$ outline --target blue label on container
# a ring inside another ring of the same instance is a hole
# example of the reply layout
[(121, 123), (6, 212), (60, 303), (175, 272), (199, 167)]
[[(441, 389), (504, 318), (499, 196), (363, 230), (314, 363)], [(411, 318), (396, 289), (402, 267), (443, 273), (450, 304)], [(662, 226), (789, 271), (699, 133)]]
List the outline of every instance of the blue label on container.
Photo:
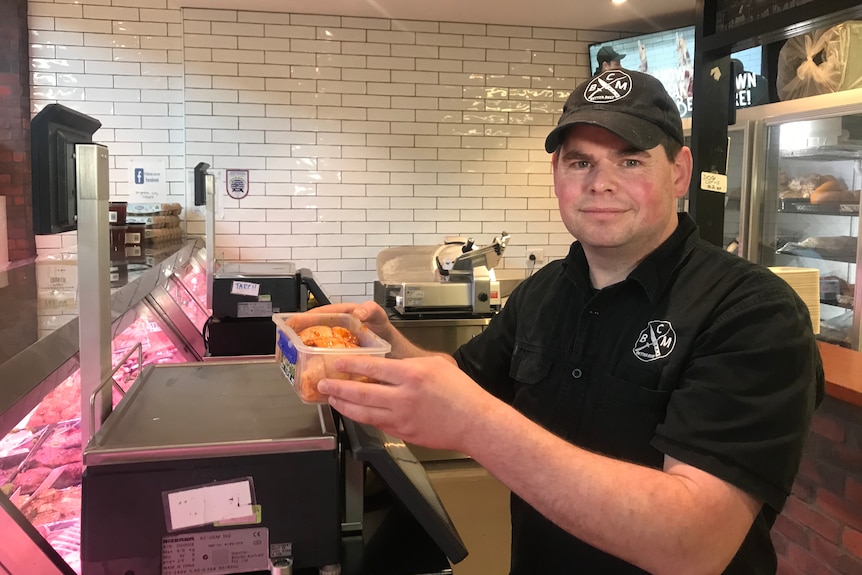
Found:
[(297, 351), (296, 349), (288, 337), (283, 333), (279, 331), (278, 345), (285, 358), (291, 363), (296, 363), (297, 355)]

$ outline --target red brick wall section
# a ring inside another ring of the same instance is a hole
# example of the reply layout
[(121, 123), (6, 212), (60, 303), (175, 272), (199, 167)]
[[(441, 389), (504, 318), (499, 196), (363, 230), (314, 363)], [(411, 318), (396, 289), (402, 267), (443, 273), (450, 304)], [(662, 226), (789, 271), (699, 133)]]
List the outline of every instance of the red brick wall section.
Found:
[(827, 396), (813, 419), (799, 473), (790, 496), (772, 531), (772, 536), (779, 558), (778, 575), (862, 575), (862, 409)]
[(27, 0), (0, 0), (0, 196), (6, 196), (8, 231), (9, 258), (12, 262), (35, 256), (35, 239), (32, 226), (32, 194), (30, 170), (29, 106), (29, 60), (27, 10)]

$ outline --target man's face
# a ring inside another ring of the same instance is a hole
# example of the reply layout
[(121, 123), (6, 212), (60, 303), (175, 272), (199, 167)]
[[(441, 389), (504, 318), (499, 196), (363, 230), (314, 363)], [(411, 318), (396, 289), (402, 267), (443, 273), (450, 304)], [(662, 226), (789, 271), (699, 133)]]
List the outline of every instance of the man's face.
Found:
[(588, 125), (576, 125), (569, 129), (560, 150), (552, 156), (554, 183), (562, 219), (570, 233), (581, 242), (587, 252), (616, 255), (637, 261), (658, 247), (673, 231), (677, 225), (676, 208), (678, 199), (684, 196), (688, 188), (692, 166), (690, 149), (683, 147), (674, 162), (669, 161), (662, 146), (644, 151), (636, 150), (629, 144), (605, 129)]

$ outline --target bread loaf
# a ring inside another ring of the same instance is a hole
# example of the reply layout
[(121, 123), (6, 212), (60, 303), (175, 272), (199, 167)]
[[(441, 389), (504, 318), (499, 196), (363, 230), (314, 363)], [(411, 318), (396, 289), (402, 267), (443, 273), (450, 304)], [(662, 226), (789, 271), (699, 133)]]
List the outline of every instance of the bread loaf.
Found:
[(844, 183), (828, 175), (818, 187), (811, 192), (810, 201), (813, 204), (841, 202), (847, 201), (847, 188)]

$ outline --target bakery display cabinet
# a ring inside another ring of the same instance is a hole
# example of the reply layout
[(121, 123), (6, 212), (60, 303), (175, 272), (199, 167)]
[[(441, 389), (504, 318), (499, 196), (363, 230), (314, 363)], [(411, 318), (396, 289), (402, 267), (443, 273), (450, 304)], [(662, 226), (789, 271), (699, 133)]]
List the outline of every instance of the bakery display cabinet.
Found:
[(862, 91), (854, 90), (761, 107), (762, 117), (755, 130), (753, 156), (753, 190), (749, 258), (767, 266), (792, 266), (818, 269), (820, 277), (820, 340), (856, 350), (860, 347), (860, 313), (862, 294), (858, 288), (860, 274), (859, 217), (862, 174)]

